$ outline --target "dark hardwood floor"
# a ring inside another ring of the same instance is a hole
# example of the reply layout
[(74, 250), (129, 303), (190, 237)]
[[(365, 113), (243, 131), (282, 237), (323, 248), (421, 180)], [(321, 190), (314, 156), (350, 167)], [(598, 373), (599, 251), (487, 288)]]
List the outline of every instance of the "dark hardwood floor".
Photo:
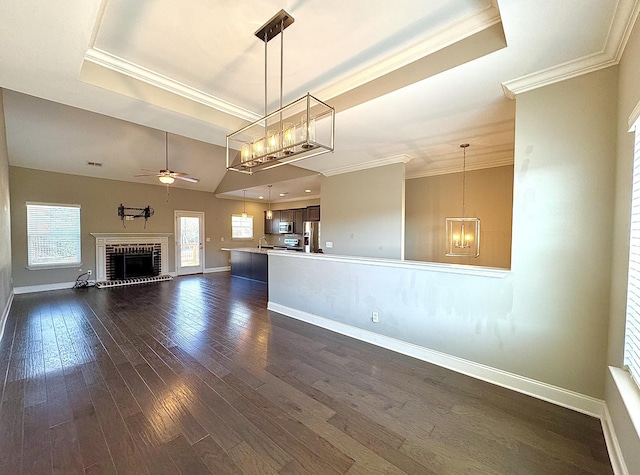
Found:
[(211, 274), (125, 288), (68, 290), (16, 296), (0, 347), (1, 406), (0, 411), (0, 473), (215, 474), (375, 474), (379, 473), (442, 474), (591, 474), (612, 473), (599, 420), (266, 311), (266, 285), (220, 274)]

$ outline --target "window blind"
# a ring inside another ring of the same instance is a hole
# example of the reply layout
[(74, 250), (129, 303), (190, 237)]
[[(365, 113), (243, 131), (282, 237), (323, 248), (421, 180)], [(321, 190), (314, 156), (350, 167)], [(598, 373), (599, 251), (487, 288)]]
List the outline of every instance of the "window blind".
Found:
[(630, 233), (630, 243), (627, 300), (624, 360), (636, 383), (640, 384), (640, 121), (637, 121), (634, 127), (635, 131), (635, 138), (632, 195), (632, 203)]
[(245, 218), (240, 215), (232, 215), (232, 238), (239, 239), (253, 239), (253, 217), (249, 216)]
[(27, 210), (28, 266), (39, 266), (74, 265), (81, 263), (80, 214), (80, 205), (60, 205), (27, 203)]

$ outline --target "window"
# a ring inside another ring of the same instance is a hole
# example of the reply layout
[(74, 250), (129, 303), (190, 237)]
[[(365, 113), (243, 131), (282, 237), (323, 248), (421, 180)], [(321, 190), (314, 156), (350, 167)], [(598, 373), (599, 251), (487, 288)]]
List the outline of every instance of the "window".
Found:
[(81, 260), (80, 213), (80, 205), (61, 205), (37, 203), (27, 203), (27, 225), (28, 267), (36, 267), (72, 266), (80, 264)]
[(628, 368), (636, 382), (640, 384), (640, 120), (637, 120), (632, 130), (635, 129), (635, 140), (634, 155), (632, 201), (630, 232), (630, 243), (627, 300), (624, 363)]
[(253, 216), (242, 217), (241, 215), (232, 215), (231, 223), (232, 227), (232, 239), (253, 239)]

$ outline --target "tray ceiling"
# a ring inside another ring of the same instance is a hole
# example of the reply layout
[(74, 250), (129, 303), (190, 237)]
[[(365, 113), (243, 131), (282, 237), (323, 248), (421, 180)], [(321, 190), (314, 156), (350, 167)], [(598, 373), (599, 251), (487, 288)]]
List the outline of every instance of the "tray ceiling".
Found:
[[(185, 156), (170, 160), (175, 167), (203, 180), (190, 188), (214, 191), (225, 174), (221, 149), (228, 134), (264, 112), (264, 45), (253, 33), (276, 12), (285, 8), (296, 20), (284, 33), (284, 102), (309, 92), (337, 106), (336, 152), (300, 163), (311, 174), (357, 169), (401, 155), (408, 157), (407, 176), (420, 176), (456, 170), (460, 142), (471, 142), (469, 157), (478, 167), (504, 164), (513, 161), (515, 102), (504, 96), (503, 83), (515, 91), (526, 90), (528, 77), (534, 74), (537, 86), (613, 63), (638, 12), (638, 0), (566, 0), (541, 7), (537, 0), (498, 1), (484, 0), (405, 0), (391, 3), (378, 0), (253, 2), (245, 1), (156, 0), (147, 3), (122, 0), (75, 0), (57, 3), (34, 0), (6, 0), (0, 3), (0, 87), (7, 89), (5, 104), (10, 164), (132, 181), (140, 167), (155, 169), (162, 160), (162, 132), (168, 130)], [(279, 41), (269, 42), (269, 110), (277, 107), (279, 80)], [(108, 161), (109, 165), (89, 172), (85, 163), (93, 157)]]

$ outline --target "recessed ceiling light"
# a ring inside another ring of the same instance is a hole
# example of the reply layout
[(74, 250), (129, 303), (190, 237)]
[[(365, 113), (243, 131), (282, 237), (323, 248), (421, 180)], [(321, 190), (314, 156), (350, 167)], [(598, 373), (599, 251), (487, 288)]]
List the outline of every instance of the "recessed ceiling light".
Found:
[(265, 198), (263, 196), (259, 196), (259, 197), (257, 198), (261, 200)]
[(284, 193), (279, 193), (280, 198), (281, 197), (283, 197), (288, 193), (286, 192), (282, 192)]
[(311, 193), (312, 190), (308, 189), (303, 190), (306, 192), (304, 193)]

